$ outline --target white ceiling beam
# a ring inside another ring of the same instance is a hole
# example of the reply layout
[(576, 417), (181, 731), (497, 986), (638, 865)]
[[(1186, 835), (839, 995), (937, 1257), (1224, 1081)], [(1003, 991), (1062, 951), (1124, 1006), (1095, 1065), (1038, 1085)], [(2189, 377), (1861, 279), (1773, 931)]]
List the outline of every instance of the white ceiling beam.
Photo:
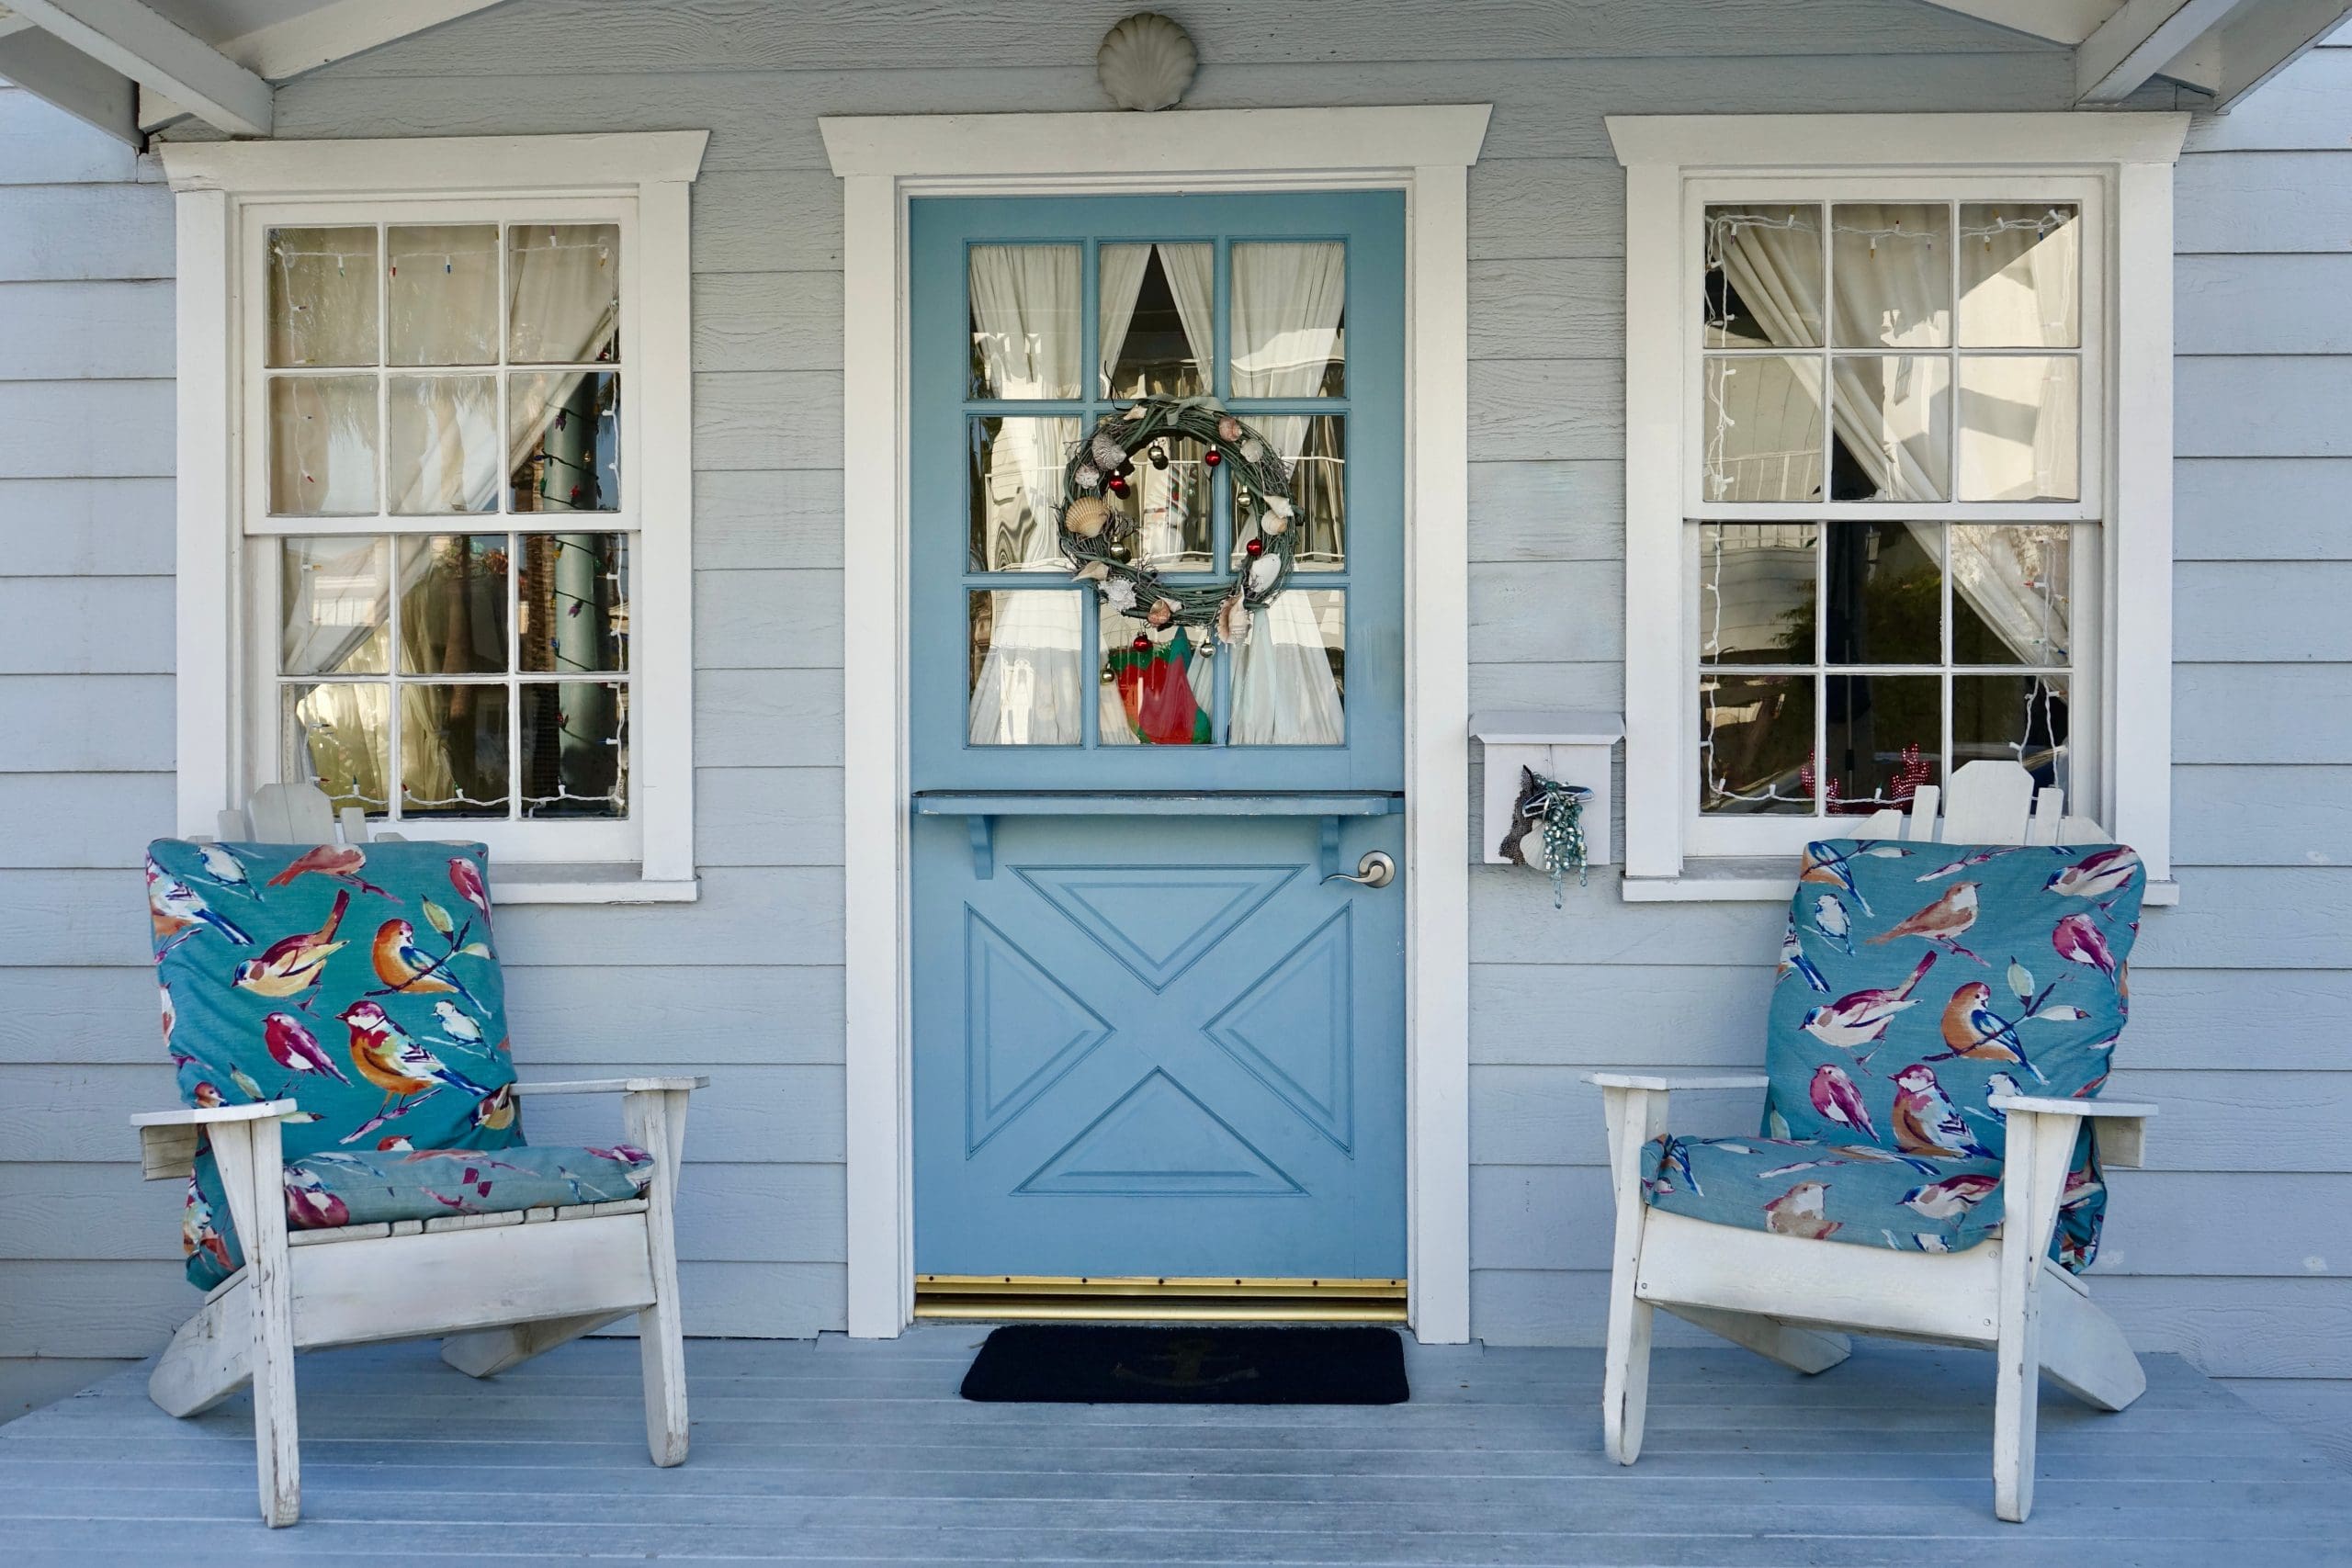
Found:
[(12, 9), (60, 40), (130, 80), (172, 98), (214, 127), (234, 135), (268, 136), (272, 130), (274, 94), (268, 83), (136, 0), (6, 0)]
[[(322, 7), (217, 43), (214, 47), (232, 62), (276, 84), (500, 4), (503, 0), (335, 0)], [(153, 130), (184, 116), (189, 111), (163, 93), (142, 91), (138, 115), (141, 130)]]
[(2209, 33), (2254, 4), (2256, 0), (2128, 0), (2076, 50), (2076, 101), (2080, 104), (2111, 104), (2123, 100), (2197, 49)]
[(2091, 36), (2117, 10), (2118, 0), (1924, 0), (1935, 7), (2055, 43), (2076, 46)]
[(2266, 0), (2232, 18), (2217, 36), (2222, 68), (2216, 88), (2216, 109), (2226, 110), (2301, 56), (2352, 14), (2352, 0)]
[(134, 85), (124, 76), (30, 25), (12, 28), (13, 18), (0, 18), (0, 76), (85, 124), (136, 149), (144, 141), (134, 118)]

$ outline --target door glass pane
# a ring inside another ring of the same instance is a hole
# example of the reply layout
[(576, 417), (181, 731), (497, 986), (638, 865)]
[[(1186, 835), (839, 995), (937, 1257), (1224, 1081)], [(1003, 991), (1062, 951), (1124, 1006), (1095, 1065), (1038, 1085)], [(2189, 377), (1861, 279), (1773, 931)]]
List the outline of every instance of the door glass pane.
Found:
[(1826, 812), (1831, 815), (1866, 814), (1887, 806), (1907, 805), (1919, 784), (1939, 782), (1941, 761), (1941, 681), (1937, 675), (1831, 675), (1826, 682)]
[(1707, 347), (1815, 347), (1822, 342), (1823, 257), (1820, 207), (1806, 205), (1772, 206), (1709, 206), (1705, 212), (1706, 266), (1702, 299), (1702, 316)]
[(1910, 348), (1942, 346), (1951, 344), (1951, 210), (1942, 204), (1840, 204), (1832, 209), (1832, 265), (1836, 344), (1842, 347), (1883, 346)]
[(1744, 664), (1812, 663), (1816, 651), (1815, 604), (1818, 570), (1818, 529), (1812, 524), (1724, 525), (1701, 524), (1698, 598), (1700, 655), (1702, 661)]
[(2069, 765), (2069, 677), (2061, 674), (1953, 677), (1953, 765), (1978, 760), (2013, 761), (2026, 767), (2040, 785), (2073, 789)]
[(1231, 248), (1230, 336), (1232, 357), (1231, 392), (1239, 398), (1288, 398), (1344, 395), (1345, 244), (1335, 242), (1235, 243)]
[(368, 515), (378, 512), (378, 381), (373, 376), (274, 377), (269, 381), (270, 512), (278, 515)]
[(1212, 477), (1216, 471), (1204, 465), (1204, 444), (1189, 437), (1162, 437), (1135, 457), (1135, 472), (1127, 478), (1128, 494), (1105, 499), (1134, 528), (1126, 555), (1164, 570), (1205, 570), (1211, 562)]
[(1082, 659), (1082, 608), (1077, 592), (1043, 590), (1031, 592), (976, 592), (969, 594), (969, 742), (974, 745), (1080, 745), (1083, 739), (1081, 697), (1091, 678), (1091, 660)]
[(1949, 408), (1951, 368), (1946, 357), (1840, 355), (1835, 360), (1837, 460), (1832, 499), (1909, 501), (1943, 499), (1950, 491)]
[(1929, 524), (1840, 522), (1828, 526), (1826, 570), (1826, 660), (1833, 664), (1935, 664), (1941, 661), (1942, 594), (1939, 525)]
[(1098, 249), (1100, 313), (1098, 333), (1102, 395), (1122, 398), (1149, 394), (1185, 397), (1208, 390), (1204, 369), (1214, 355), (1214, 246), (1207, 244), (1104, 244)]
[(1194, 626), (1154, 631), (1144, 619), (1114, 614), (1106, 607), (1100, 617), (1103, 659), (1098, 732), (1102, 744), (1210, 744), (1214, 739), (1215, 677), (1213, 655), (1205, 644), (1213, 633)]
[(1229, 743), (1236, 745), (1340, 745), (1346, 739), (1344, 716), (1346, 595), (1340, 591), (1291, 589), (1252, 615), (1249, 631), (1234, 652)]
[[(1294, 567), (1297, 571), (1333, 571), (1346, 570), (1345, 418), (1338, 415), (1261, 416), (1251, 422), (1290, 466), (1291, 521), (1282, 525), (1296, 529)], [(1248, 540), (1261, 533), (1261, 501), (1236, 475), (1233, 567), (1243, 561)]]
[(1702, 432), (1705, 498), (1724, 502), (1807, 501), (1822, 494), (1821, 367), (1819, 359), (1762, 355), (1706, 360)]
[(628, 811), (627, 684), (568, 682), (526, 684), (520, 687), (520, 744), (524, 818), (622, 818)]
[(1077, 418), (988, 417), (971, 423), (970, 519), (970, 570), (1067, 570), (1061, 552), (1057, 525), (1067, 456), (1079, 439), (1080, 423)]
[(398, 542), (401, 560), (401, 670), (403, 674), (459, 674), (499, 673), (507, 670), (508, 536), (492, 535), (401, 537)]
[(605, 512), (617, 510), (620, 498), (618, 474), (620, 442), (617, 374), (608, 373), (557, 372), (511, 376), (509, 385), (512, 507), (514, 512)]
[(381, 673), (387, 669), (390, 590), (387, 539), (374, 536), (288, 537), (280, 541), (280, 673), (291, 674)]
[(389, 439), (388, 477), (391, 513), (405, 515), (495, 512), (503, 461), (498, 436), (495, 378), (471, 376), (409, 377), (388, 378)]
[(314, 780), (337, 810), (355, 805), (372, 817), (385, 814), (389, 804), (390, 687), (380, 683), (287, 684), (282, 690), (283, 778)]
[(619, 534), (583, 535), (526, 535), (519, 536), (518, 615), (519, 667), (526, 671), (625, 671), (628, 617), (628, 536)]
[(405, 817), (503, 817), (508, 811), (508, 687), (503, 684), (402, 684), (399, 690), (401, 727), (401, 814)]
[(495, 225), (436, 225), (390, 228), (387, 231), (387, 277), (388, 363), (398, 366), (492, 365), (498, 361), (499, 238)]
[(1966, 356), (1961, 359), (1961, 499), (1964, 501), (2066, 501), (2079, 498), (2079, 363), (2075, 355)]
[(1960, 342), (1963, 347), (2073, 347), (2079, 344), (2080, 220), (2074, 204), (2022, 203), (1962, 205), (1959, 258), (1961, 271)]
[(273, 228), (267, 244), (266, 364), (271, 367), (373, 366), (379, 363), (378, 294), (378, 233), (374, 228)]
[(514, 226), (509, 233), (507, 294), (509, 309), (508, 343), (510, 362), (519, 364), (607, 363), (617, 359), (619, 244), (617, 227), (610, 224)]
[(1730, 815), (1809, 815), (1814, 811), (1815, 679), (1812, 675), (1756, 675), (1702, 672), (1700, 682), (1700, 807), (1702, 812)]
[(2070, 530), (2064, 526), (1998, 525), (1953, 525), (1949, 531), (1952, 581), (1952, 658), (1959, 664), (2062, 665), (2068, 662), (2070, 645)]
[(1082, 350), (1082, 253), (1076, 245), (974, 245), (968, 251), (968, 283), (972, 343), (971, 396), (977, 399), (1073, 399), (1081, 395), (1080, 368)]

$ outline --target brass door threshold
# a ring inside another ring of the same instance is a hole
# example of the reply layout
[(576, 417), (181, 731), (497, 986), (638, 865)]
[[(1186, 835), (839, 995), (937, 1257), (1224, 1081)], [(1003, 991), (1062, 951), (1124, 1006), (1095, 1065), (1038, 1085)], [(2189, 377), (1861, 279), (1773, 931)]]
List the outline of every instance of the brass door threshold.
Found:
[(1401, 1324), (1407, 1321), (1405, 1280), (1387, 1279), (1333, 1280), (1216, 1277), (1087, 1277), (918, 1275), (914, 1315), (920, 1319), (963, 1321), (1057, 1321), (1332, 1324)]

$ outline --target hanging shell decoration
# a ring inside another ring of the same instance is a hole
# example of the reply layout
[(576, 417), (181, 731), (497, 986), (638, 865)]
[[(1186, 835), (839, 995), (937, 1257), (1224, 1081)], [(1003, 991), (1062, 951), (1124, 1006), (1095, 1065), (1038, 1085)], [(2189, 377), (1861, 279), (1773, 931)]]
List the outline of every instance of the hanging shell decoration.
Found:
[(1159, 110), (1177, 104), (1192, 82), (1198, 65), (1197, 52), (1188, 34), (1178, 23), (1156, 12), (1140, 12), (1126, 17), (1108, 29), (1097, 52), (1098, 76), (1106, 94), (1117, 107), (1141, 111)]

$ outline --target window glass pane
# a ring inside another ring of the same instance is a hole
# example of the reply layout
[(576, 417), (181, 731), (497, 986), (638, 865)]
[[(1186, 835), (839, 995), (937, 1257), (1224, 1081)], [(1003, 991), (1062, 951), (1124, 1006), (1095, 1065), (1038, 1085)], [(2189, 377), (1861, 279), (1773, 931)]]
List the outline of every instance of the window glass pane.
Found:
[(279, 515), (368, 515), (378, 512), (378, 382), (375, 377), (273, 377), (269, 383), (270, 512)]
[(2070, 679), (2065, 675), (1953, 676), (1953, 758), (1955, 767), (1975, 760), (2014, 761), (2026, 767), (2039, 785), (2062, 787), (2073, 794), (2068, 740)]
[(493, 225), (390, 227), (387, 231), (387, 286), (388, 363), (398, 366), (489, 365), (498, 362), (499, 230)]
[(1808, 675), (1746, 675), (1702, 671), (1700, 682), (1700, 808), (1704, 813), (1732, 815), (1811, 815), (1814, 809), (1815, 677)]
[(1826, 810), (1831, 815), (1866, 814), (1886, 806), (1907, 805), (1919, 784), (1939, 782), (1941, 761), (1941, 680), (1934, 674), (1913, 676), (1830, 675), (1826, 682)]
[[(1338, 415), (1261, 416), (1250, 422), (1290, 466), (1291, 526), (1296, 530), (1295, 570), (1300, 571), (1341, 570), (1346, 567), (1345, 418)], [(1247, 541), (1260, 533), (1260, 499), (1241, 483), (1237, 473), (1234, 506), (1234, 568), (1244, 560)]]
[(1966, 501), (2066, 501), (2079, 498), (2079, 364), (2075, 355), (1968, 356), (1961, 359), (1961, 499)]
[(524, 818), (620, 818), (628, 815), (628, 685), (616, 683), (569, 682), (526, 683), (520, 687), (520, 745)]
[(282, 690), (283, 778), (315, 781), (336, 810), (355, 805), (370, 816), (383, 816), (389, 806), (390, 687), (380, 683), (286, 685)]
[(1954, 525), (1949, 530), (1952, 587), (1952, 658), (1959, 664), (2064, 665), (2071, 647), (2070, 530), (2064, 526)]
[(1774, 206), (1709, 206), (1705, 213), (1706, 267), (1702, 305), (1707, 347), (1815, 347), (1822, 342), (1823, 261), (1820, 207), (1806, 205)]
[(518, 364), (611, 362), (617, 359), (619, 246), (617, 227), (610, 224), (516, 226), (510, 231), (507, 282), (509, 360)]
[(1951, 284), (1951, 219), (1949, 208), (1939, 204), (1839, 204), (1832, 209), (1832, 279), (1836, 342), (1838, 346), (1934, 347), (1950, 344)]
[(1082, 660), (1082, 609), (1078, 592), (1064, 591), (978, 592), (969, 594), (970, 743), (974, 745), (1080, 745), (1083, 737), (1080, 698), (1091, 680), (1091, 660)]
[(507, 535), (403, 536), (397, 541), (401, 562), (401, 670), (403, 674), (458, 674), (501, 673), (508, 668), (507, 619), (509, 561)]
[(978, 418), (971, 423), (970, 524), (970, 569), (976, 570), (1067, 570), (1059, 541), (1057, 515), (1064, 494), (1065, 462), (1080, 436), (1080, 422), (1075, 418)]
[(512, 376), (509, 384), (509, 410), (513, 462), (511, 471), (512, 509), (516, 512), (594, 512), (616, 510), (620, 500), (618, 472), (620, 446), (618, 375), (613, 373), (559, 372)]
[(1345, 594), (1338, 591), (1292, 588), (1252, 615), (1250, 629), (1234, 653), (1228, 742), (1235, 745), (1339, 745), (1344, 743)]
[(387, 669), (390, 587), (387, 540), (373, 536), (288, 537), (280, 542), (280, 673), (291, 674), (380, 673)]
[(2022, 203), (1973, 204), (1962, 205), (1959, 258), (1961, 271), (1960, 342), (1963, 347), (2074, 347), (2079, 344), (2080, 225), (2078, 209), (2071, 204)]
[(402, 684), (399, 688), (401, 730), (401, 816), (406, 817), (502, 817), (507, 815), (509, 785), (508, 687), (501, 682), (461, 684)]
[(1819, 359), (1763, 355), (1706, 360), (1702, 435), (1705, 498), (1722, 502), (1807, 501), (1822, 494), (1821, 367)]
[(1811, 524), (1701, 524), (1697, 604), (1702, 661), (1745, 664), (1813, 663), (1816, 649), (1815, 604), (1819, 568), (1817, 526)]
[(1121, 398), (1150, 394), (1188, 397), (1208, 390), (1204, 369), (1214, 356), (1214, 245), (1213, 244), (1103, 244), (1098, 251), (1100, 312), (1098, 334), (1102, 394)]
[(1123, 556), (1148, 562), (1163, 570), (1206, 570), (1211, 559), (1212, 480), (1215, 471), (1204, 464), (1204, 444), (1188, 437), (1162, 437), (1135, 457), (1135, 471), (1127, 477), (1128, 494), (1105, 498), (1134, 529)]
[(518, 647), (520, 669), (529, 671), (625, 671), (628, 626), (628, 536), (620, 534), (584, 535), (525, 535), (518, 537)]
[(1207, 642), (1214, 633), (1193, 626), (1154, 631), (1144, 619), (1116, 614), (1105, 606), (1101, 615), (1101, 638), (1103, 656), (1098, 734), (1102, 744), (1212, 744), (1215, 699), (1214, 661)]
[(405, 515), (495, 512), (503, 461), (498, 439), (495, 378), (471, 376), (394, 377), (388, 378), (389, 439), (388, 473), (391, 513)]
[(1071, 399), (1080, 396), (1080, 359), (1082, 349), (1082, 264), (1080, 248), (1074, 245), (974, 245), (968, 252), (968, 278), (973, 346), (971, 396), (977, 399)]
[(378, 234), (374, 228), (274, 228), (267, 242), (267, 288), (266, 362), (270, 367), (372, 366), (379, 363), (378, 295)]
[(1833, 500), (1940, 500), (1948, 496), (1950, 482), (1949, 420), (1950, 364), (1944, 357), (1839, 355), (1835, 362), (1837, 462), (1832, 491)]
[(1828, 526), (1826, 573), (1826, 658), (1832, 664), (1939, 664), (1941, 660), (1941, 585), (1939, 525), (1934, 524), (1841, 522)]
[(1244, 398), (1284, 398), (1344, 395), (1344, 323), (1346, 254), (1343, 243), (1241, 243), (1231, 246), (1230, 329), (1233, 396)]

